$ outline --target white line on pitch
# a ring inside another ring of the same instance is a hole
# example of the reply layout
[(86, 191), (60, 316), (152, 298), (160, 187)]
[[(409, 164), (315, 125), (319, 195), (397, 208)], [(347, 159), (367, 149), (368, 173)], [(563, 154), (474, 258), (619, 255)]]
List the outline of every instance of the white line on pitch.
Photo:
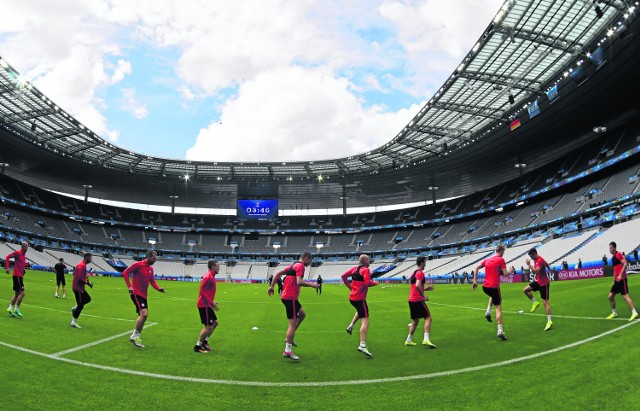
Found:
[(634, 321), (594, 336), (572, 343), (545, 351), (500, 362), (465, 368), (428, 374), (361, 380), (326, 381), (316, 382), (276, 382), (209, 379), (152, 373), (83, 362), (56, 356), (5, 343), (0, 340), (0, 345), (23, 352), (76, 365), (126, 374), (167, 380), (214, 384), (266, 387), (318, 387), (352, 385), (359, 385), (396, 382), (434, 378), (484, 370), (534, 359), (588, 343), (617, 332), (640, 322)]
[[(40, 306), (24, 303), (26, 304), (22, 304), (27, 307), (40, 309), (55, 312), (63, 313), (71, 315), (71, 310), (60, 310), (47, 307)], [(89, 314), (81, 314), (84, 316), (88, 317), (106, 319), (119, 321), (136, 322), (136, 319), (126, 319), (113, 317), (109, 317)]]
[[(79, 346), (63, 351), (56, 353), (50, 355), (54, 357), (58, 357), (87, 348), (89, 348), (109, 341), (131, 334), (131, 330), (126, 332), (99, 340)], [(155, 325), (158, 323), (150, 323), (145, 326), (150, 327)]]

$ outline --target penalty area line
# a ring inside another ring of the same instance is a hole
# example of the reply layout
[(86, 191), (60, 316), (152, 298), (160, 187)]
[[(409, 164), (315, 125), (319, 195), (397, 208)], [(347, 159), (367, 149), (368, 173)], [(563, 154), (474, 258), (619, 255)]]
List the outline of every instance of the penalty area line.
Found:
[(132, 370), (84, 362), (56, 356), (5, 343), (0, 340), (0, 345), (9, 348), (35, 355), (71, 364), (102, 370), (166, 380), (214, 384), (262, 387), (319, 387), (353, 385), (360, 385), (397, 382), (435, 378), (484, 370), (526, 361), (555, 353), (588, 343), (617, 332), (638, 323), (638, 321), (634, 321), (594, 336), (559, 347), (525, 356), (499, 362), (477, 366), (428, 374), (361, 380), (326, 381), (316, 382), (278, 382), (211, 379), (171, 375)]
[[(50, 355), (53, 357), (60, 357), (67, 354), (78, 351), (98, 345), (118, 338), (125, 336), (131, 333), (131, 330), (126, 332), (122, 333), (89, 343), (56, 353)], [(147, 328), (158, 324), (157, 323), (150, 323), (146, 325)]]

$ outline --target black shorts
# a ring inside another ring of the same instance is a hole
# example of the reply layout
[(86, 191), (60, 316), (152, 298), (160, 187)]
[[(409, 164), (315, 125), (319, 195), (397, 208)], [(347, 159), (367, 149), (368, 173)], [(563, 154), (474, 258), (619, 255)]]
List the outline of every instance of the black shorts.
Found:
[(290, 319), (294, 319), (298, 318), (299, 314), (299, 312), (302, 308), (301, 305), (298, 300), (289, 300), (281, 299), (282, 303), (285, 305), (286, 309), (287, 318)]
[(148, 309), (148, 306), (147, 299), (142, 297), (138, 295), (133, 294), (132, 296), (131, 294), (131, 299), (136, 307), (136, 313), (138, 313), (139, 314), (142, 309)]
[(529, 285), (533, 291), (539, 291), (541, 299), (548, 301), (549, 299), (550, 284), (545, 285), (541, 285), (536, 281), (532, 281)]
[(493, 305), (497, 306), (501, 305), (501, 298), (500, 289), (498, 288), (492, 288), (486, 287), (482, 287), (484, 293), (489, 296), (491, 297)]
[(352, 306), (356, 307), (357, 313), (359, 318), (368, 318), (369, 314), (368, 306), (366, 302), (366, 300), (349, 300)]
[(18, 292), (20, 291), (24, 291), (23, 277), (13, 276), (13, 290)]
[(91, 300), (91, 298), (87, 292), (86, 291), (81, 291), (73, 290), (77, 305), (84, 305), (88, 304)]
[(204, 325), (212, 325), (214, 321), (217, 321), (217, 316), (216, 316), (214, 311), (213, 311), (212, 307), (198, 307), (199, 312), (200, 316), (201, 322)]
[(430, 312), (425, 302), (423, 301), (418, 301), (414, 302), (409, 300), (410, 314), (412, 320), (420, 319), (424, 318), (425, 319), (430, 317)]
[(63, 274), (56, 274), (56, 282), (57, 286), (64, 285), (62, 286), (66, 286), (65, 275)]
[(628, 288), (627, 281), (626, 277), (625, 279), (618, 281), (614, 281), (613, 285), (610, 292), (614, 294), (628, 295)]

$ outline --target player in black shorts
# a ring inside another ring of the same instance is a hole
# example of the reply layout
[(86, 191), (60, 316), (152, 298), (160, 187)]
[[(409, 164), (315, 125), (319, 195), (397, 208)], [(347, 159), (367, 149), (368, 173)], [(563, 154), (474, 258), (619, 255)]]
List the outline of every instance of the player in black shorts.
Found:
[(55, 298), (59, 298), (59, 294), (58, 294), (60, 286), (62, 286), (62, 298), (65, 299), (66, 297), (66, 291), (65, 270), (65, 266), (63, 258), (60, 258), (58, 263), (54, 266), (54, 270), (56, 274), (56, 283)]

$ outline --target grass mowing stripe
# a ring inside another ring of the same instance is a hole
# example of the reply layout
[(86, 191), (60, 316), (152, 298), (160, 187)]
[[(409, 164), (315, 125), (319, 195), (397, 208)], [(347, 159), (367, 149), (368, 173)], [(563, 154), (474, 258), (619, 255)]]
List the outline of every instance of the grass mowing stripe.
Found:
[[(83, 349), (92, 347), (124, 336), (128, 335), (132, 332), (130, 331), (125, 332), (99, 340), (79, 346), (63, 351), (56, 353), (50, 355), (56, 357), (57, 357), (74, 352), (79, 351)], [(159, 324), (157, 323), (150, 323), (145, 326), (146, 328)]]
[(103, 370), (167, 380), (203, 383), (263, 387), (317, 387), (372, 384), (407, 381), (411, 380), (426, 379), (472, 372), (513, 364), (541, 357), (588, 343), (620, 331), (638, 323), (634, 321), (585, 339), (537, 353), (495, 363), (447, 371), (409, 376), (358, 380), (311, 382), (282, 382), (278, 383), (272, 382), (205, 379), (201, 378), (178, 376), (145, 372), (125, 369), (78, 361), (40, 352), (9, 344), (0, 341), (0, 345), (31, 354), (72, 364)]
[[(63, 313), (69, 315), (71, 314), (71, 310), (59, 310), (25, 303), (26, 304), (20, 304), (27, 307), (40, 309), (54, 312)], [(135, 322), (138, 320), (136, 319), (127, 319), (112, 317), (108, 317), (89, 314), (82, 314), (83, 316), (88, 317), (105, 319), (112, 320), (120, 321)], [(9, 301), (8, 299), (3, 301)]]
[[(619, 318), (609, 319), (605, 317), (588, 317), (578, 316), (556, 315), (552, 315), (552, 317), (557, 318), (575, 319), (592, 320), (600, 320), (613, 321), (611, 320), (620, 321), (628, 321), (628, 319), (623, 318)], [(454, 308), (471, 309), (471, 310), (486, 311), (485, 308), (474, 307), (468, 306), (455, 305), (439, 303), (428, 303), (431, 305), (436, 305)], [(503, 313), (518, 314), (522, 315), (539, 316), (546, 317), (546, 314), (538, 314), (522, 312), (510, 311), (502, 310)]]

